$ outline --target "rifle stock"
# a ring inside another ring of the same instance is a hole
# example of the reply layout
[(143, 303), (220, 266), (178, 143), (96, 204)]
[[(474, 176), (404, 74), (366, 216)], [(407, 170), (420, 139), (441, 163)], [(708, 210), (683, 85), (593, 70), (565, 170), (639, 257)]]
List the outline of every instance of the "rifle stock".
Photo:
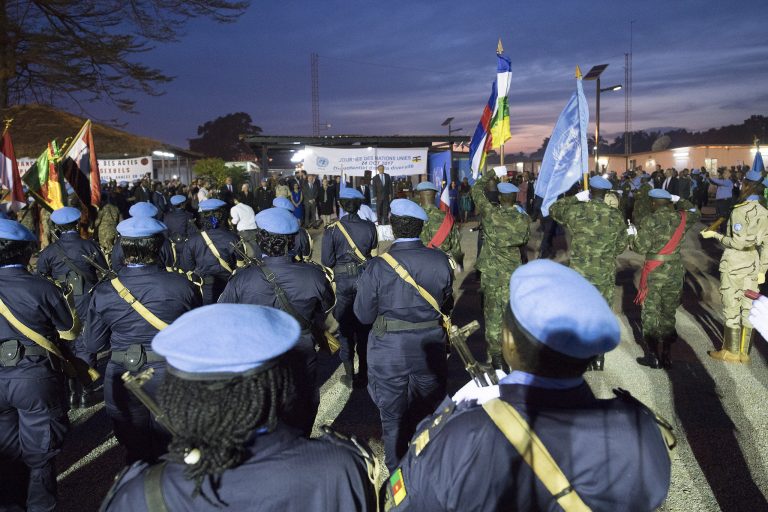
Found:
[(480, 363), (476, 360), (467, 346), (466, 341), (470, 335), (479, 329), (479, 322), (475, 320), (460, 328), (452, 324), (448, 333), (449, 343), (453, 346), (463, 363), (466, 371), (468, 372), (476, 384), (481, 387), (492, 386), (498, 384), (498, 378), (494, 369), (489, 365)]

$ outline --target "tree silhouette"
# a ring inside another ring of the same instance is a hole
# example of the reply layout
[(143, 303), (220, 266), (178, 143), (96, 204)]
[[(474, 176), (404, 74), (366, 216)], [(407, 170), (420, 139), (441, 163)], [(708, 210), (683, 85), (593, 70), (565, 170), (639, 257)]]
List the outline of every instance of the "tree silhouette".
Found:
[(256, 135), (262, 132), (261, 128), (252, 124), (252, 120), (249, 114), (242, 112), (238, 112), (219, 117), (198, 127), (197, 134), (201, 137), (190, 139), (189, 144), (190, 150), (204, 154), (211, 157), (217, 157), (227, 161), (250, 159), (254, 157), (251, 148), (244, 142), (240, 140), (240, 135)]

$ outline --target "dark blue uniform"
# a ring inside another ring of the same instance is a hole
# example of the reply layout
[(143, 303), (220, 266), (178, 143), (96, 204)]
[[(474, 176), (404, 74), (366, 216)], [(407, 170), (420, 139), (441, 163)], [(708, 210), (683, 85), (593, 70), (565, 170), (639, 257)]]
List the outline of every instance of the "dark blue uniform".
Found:
[[(203, 304), (211, 304), (216, 302), (223, 291), (230, 277), (230, 272), (223, 268), (211, 251), (199, 232), (190, 237), (184, 248), (180, 263), (180, 267), (186, 271), (193, 271), (204, 279), (203, 290)], [(224, 229), (213, 229), (204, 231), (209, 237), (218, 251), (221, 258), (229, 265), (233, 271), (236, 267), (236, 259), (233, 245), (239, 243), (239, 238), (233, 233)]]
[(289, 253), (290, 255), (299, 260), (307, 260), (311, 258), (312, 252), (312, 242), (311, 237), (306, 229), (300, 228), (294, 239), (294, 248)]
[[(160, 248), (159, 257), (162, 265), (168, 268), (173, 268), (179, 266), (169, 239), (165, 239)], [(123, 250), (120, 244), (120, 235), (118, 234), (110, 256), (110, 262), (111, 268), (114, 272), (118, 272), (125, 267)]]
[[(103, 281), (94, 289), (86, 324), (86, 339), (89, 349), (94, 352), (111, 347), (112, 356), (106, 370), (104, 392), (107, 414), (111, 418), (117, 440), (126, 447), (126, 458), (129, 463), (138, 460), (154, 460), (167, 449), (168, 435), (154, 420), (147, 409), (125, 388), (120, 377), (127, 370), (136, 373), (150, 366), (155, 368), (155, 377), (143, 388), (153, 396), (165, 373), (165, 362), (152, 352), (150, 344), (158, 330), (141, 317), (126, 301), (122, 299), (109, 281)], [(200, 289), (181, 274), (168, 272), (159, 265), (127, 266), (118, 271), (118, 278), (134, 297), (161, 320), (169, 324), (184, 313), (201, 305)], [(131, 367), (124, 362), (125, 352), (129, 350), (144, 350), (148, 362), (138, 367)]]
[(191, 235), (197, 232), (198, 230), (195, 224), (194, 215), (186, 210), (181, 208), (174, 207), (164, 215), (162, 220), (168, 229), (168, 237), (171, 242), (176, 261), (179, 261), (182, 254), (184, 246)]
[[(83, 254), (96, 261), (103, 268), (108, 267), (105, 258), (99, 246), (95, 241), (82, 239), (76, 231), (68, 231), (61, 234), (58, 240), (47, 247), (40, 253), (37, 264), (37, 271), (42, 275), (51, 277), (63, 285), (68, 282), (68, 277), (75, 280), (76, 284), (73, 288), (73, 296), (76, 312), (82, 323), (85, 321), (91, 296), (90, 291), (98, 281), (96, 268), (82, 258)], [(93, 368), (96, 363), (96, 354), (86, 351), (82, 333), (75, 341), (75, 354)], [(65, 262), (62, 252), (80, 272), (82, 276), (78, 275)]]
[[(171, 462), (165, 466), (162, 476), (162, 494), (168, 510), (222, 511), (222, 506), (216, 504), (216, 496), (226, 505), (223, 509), (237, 511), (257, 510), (289, 512), (324, 511), (376, 511), (375, 494), (369, 481), (363, 459), (351, 444), (329, 436), (318, 439), (304, 439), (298, 430), (280, 425), (274, 432), (254, 436), (246, 446), (247, 452), (241, 465), (223, 472), (219, 489), (214, 493), (206, 479), (203, 484), (201, 493), (210, 498), (210, 503), (202, 495), (192, 498), (194, 483), (184, 477), (185, 465)], [(115, 486), (114, 495), (107, 498), (105, 510), (134, 512), (148, 510), (145, 494), (146, 463), (131, 467)]]
[[(439, 313), (422, 298), (414, 288), (399, 277), (388, 263), (379, 258), (373, 258), (358, 281), (354, 312), (363, 324), (374, 324), (368, 339), (368, 363), (369, 393), (380, 410), (387, 467), (392, 471), (405, 450), (418, 422), (432, 411), (444, 396), (446, 384), (446, 336)], [(419, 239), (411, 241), (396, 241), (388, 251), (409, 273), (416, 282), (433, 296), (445, 314), (450, 313), (453, 306), (453, 272), (447, 256), (441, 251), (425, 247)]]
[[(564, 390), (554, 390), (515, 384), (501, 384), (500, 390), (501, 399), (514, 406), (533, 429), (585, 504), (594, 511), (650, 511), (659, 507), (667, 495), (670, 478), (670, 460), (665, 442), (652, 416), (638, 403), (621, 399), (597, 400), (586, 384)], [(446, 399), (434, 415), (419, 426), (419, 435), (429, 428), (428, 444), (412, 443), (401, 464), (405, 497), (394, 510), (435, 511), (508, 511), (561, 510), (559, 505), (484, 410), (473, 402), (457, 405)]]
[[(323, 239), (321, 261), (323, 265), (333, 270), (336, 284), (336, 306), (334, 310), (334, 317), (339, 324), (340, 357), (343, 362), (352, 363), (355, 355), (355, 342), (357, 346), (361, 374), (365, 375), (367, 365), (366, 350), (369, 326), (358, 320), (353, 310), (359, 274), (364, 270), (366, 264), (359, 262), (345, 237), (333, 223), (326, 228)], [(345, 228), (359, 250), (367, 259), (371, 259), (371, 253), (378, 248), (377, 230), (373, 223), (362, 219), (356, 214), (348, 214), (339, 221)]]
[[(285, 293), (291, 305), (302, 318), (297, 318), (303, 329), (297, 345), (286, 357), (292, 358), (295, 365), (294, 372), (299, 400), (292, 412), (287, 414), (292, 419), (291, 423), (302, 429), (308, 435), (311, 431), (319, 404), (319, 387), (316, 381), (317, 361), (314, 336), (323, 331), (326, 314), (333, 308), (335, 298), (331, 284), (328, 280), (324, 271), (316, 264), (292, 261), (289, 255), (282, 257), (263, 257), (262, 261), (276, 277), (276, 282)], [(256, 266), (236, 270), (219, 299), (218, 303), (231, 303), (261, 305), (282, 309), (277, 299), (273, 288), (268, 282), (263, 272)]]
[[(19, 490), (6, 487), (13, 481), (14, 471), (6, 468), (6, 464), (19, 460), (30, 469), (27, 504), (28, 510), (54, 510), (56, 501), (56, 478), (54, 458), (59, 453), (64, 436), (68, 428), (65, 379), (62, 373), (53, 370), (48, 358), (35, 343), (13, 329), (4, 317), (0, 316), (0, 340), (3, 356), (16, 342), (40, 354), (24, 356), (13, 366), (3, 358), (0, 364), (0, 467), (0, 508), (8, 503), (4, 500)], [(53, 283), (40, 276), (33, 275), (20, 266), (0, 267), (0, 298), (19, 321), (50, 340), (58, 340), (57, 330), (62, 333), (69, 331), (65, 337), (73, 340), (75, 336), (73, 316), (60, 291)]]

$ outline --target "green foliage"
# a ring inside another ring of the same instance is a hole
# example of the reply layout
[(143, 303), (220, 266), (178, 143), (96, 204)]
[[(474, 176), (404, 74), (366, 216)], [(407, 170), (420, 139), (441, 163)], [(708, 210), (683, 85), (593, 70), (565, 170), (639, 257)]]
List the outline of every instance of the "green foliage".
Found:
[(239, 166), (227, 167), (223, 159), (217, 158), (208, 158), (197, 161), (193, 169), (195, 174), (199, 177), (209, 178), (213, 186), (217, 188), (223, 186), (227, 177), (231, 177), (233, 181), (233, 185), (237, 186), (245, 180), (245, 175), (246, 169)]

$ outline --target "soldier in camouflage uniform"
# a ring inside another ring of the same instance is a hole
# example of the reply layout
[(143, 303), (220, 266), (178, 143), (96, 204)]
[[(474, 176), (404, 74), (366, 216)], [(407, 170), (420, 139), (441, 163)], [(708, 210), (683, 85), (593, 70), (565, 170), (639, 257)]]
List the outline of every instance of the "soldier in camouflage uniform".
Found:
[(112, 248), (115, 242), (117, 235), (116, 227), (120, 220), (120, 211), (111, 201), (108, 196), (107, 202), (99, 211), (95, 223), (95, 229), (97, 230), (99, 245), (105, 254), (111, 254)]
[(420, 235), (421, 240), (427, 247), (435, 247), (449, 255), (459, 267), (463, 267), (463, 260), (464, 256), (461, 247), (461, 240), (459, 230), (456, 224), (453, 223), (447, 237), (440, 243), (434, 246), (429, 245), (433, 239), (445, 220), (447, 213), (441, 210), (435, 206), (435, 200), (438, 189), (432, 182), (422, 182), (417, 185), (416, 190), (419, 196), (419, 203), (428, 215), (429, 219), (424, 225)]
[(43, 207), (39, 207), (40, 214), (39, 218), (41, 235), (40, 236), (40, 249), (41, 251), (47, 247), (52, 241), (53, 225), (50, 219), (51, 212), (47, 209)]
[(634, 224), (639, 225), (643, 219), (651, 213), (651, 201), (648, 195), (652, 189), (652, 188), (649, 182), (650, 178), (650, 175), (643, 173), (640, 177), (641, 186), (634, 192), (634, 205), (632, 219)]
[(27, 198), (27, 205), (25, 206), (17, 212), (17, 221), (29, 230), (36, 235), (38, 234), (36, 219), (36, 208), (33, 198)]
[[(627, 234), (622, 214), (617, 208), (608, 205), (605, 200), (606, 194), (611, 189), (611, 182), (600, 176), (594, 176), (589, 179), (590, 192), (584, 192), (557, 200), (549, 209), (550, 215), (554, 220), (565, 227), (571, 233), (570, 266), (593, 284), (600, 292), (611, 307), (613, 303), (617, 258), (627, 247)], [(595, 361), (593, 369), (602, 371), (604, 367), (604, 356), (600, 355)]]
[(530, 236), (530, 220), (524, 209), (515, 203), (518, 188), (510, 183), (498, 183), (496, 187), (499, 193), (500, 202), (498, 206), (489, 201), (484, 192), (487, 183), (495, 178), (492, 170), (487, 170), (473, 185), (471, 194), (482, 220), (484, 232), (484, 241), (475, 267), (481, 271), (481, 288), (484, 298), (485, 335), (487, 348), (488, 361), (499, 369), (506, 366), (501, 353), (501, 335), (503, 311), (508, 301), (508, 285), (512, 273), (521, 263), (521, 248), (525, 248)]
[[(643, 287), (643, 279), (635, 302), (642, 305), (641, 321), (644, 340), (647, 350), (646, 355), (638, 360), (640, 364), (654, 368), (669, 367), (671, 363), (671, 346), (677, 339), (675, 324), (675, 311), (680, 304), (685, 272), (680, 253), (685, 234), (700, 219), (700, 213), (690, 202), (671, 195), (663, 189), (653, 189), (650, 193), (652, 213), (643, 219), (637, 229), (631, 228), (630, 246), (632, 250), (645, 256), (644, 273), (647, 278), (647, 287)], [(679, 227), (681, 236), (677, 244), (672, 243), (672, 239)]]
[(768, 210), (759, 202), (764, 186), (768, 186), (768, 178), (761, 183), (762, 176), (759, 171), (752, 170), (746, 175), (745, 186), (746, 200), (735, 206), (731, 212), (725, 236), (719, 232), (706, 230), (700, 234), (705, 238), (716, 238), (724, 248), (720, 263), (721, 292), (725, 321), (723, 346), (721, 350), (708, 352), (712, 358), (728, 362), (748, 363), (753, 331), (748, 318), (753, 301), (743, 295), (745, 290), (757, 290), (759, 284), (765, 283), (765, 273), (768, 268)]

